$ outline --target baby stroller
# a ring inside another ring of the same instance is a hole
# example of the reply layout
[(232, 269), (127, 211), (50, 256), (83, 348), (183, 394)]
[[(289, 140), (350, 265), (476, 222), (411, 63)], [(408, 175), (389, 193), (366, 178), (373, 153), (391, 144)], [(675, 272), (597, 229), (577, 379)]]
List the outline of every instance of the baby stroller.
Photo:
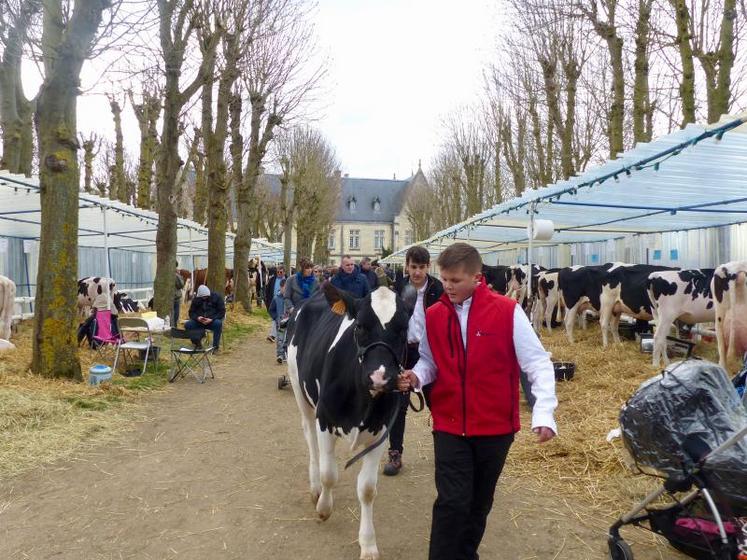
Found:
[(620, 528), (626, 525), (638, 526), (663, 536), (675, 548), (694, 559), (736, 560), (747, 557), (747, 410), (724, 371), (715, 364), (698, 360), (687, 360), (675, 364), (657, 376), (645, 382), (623, 407), (619, 417), (624, 445), (642, 473), (662, 477), (663, 484), (612, 525), (608, 534), (609, 558), (613, 560), (630, 560), (634, 558), (632, 550), (620, 535)]

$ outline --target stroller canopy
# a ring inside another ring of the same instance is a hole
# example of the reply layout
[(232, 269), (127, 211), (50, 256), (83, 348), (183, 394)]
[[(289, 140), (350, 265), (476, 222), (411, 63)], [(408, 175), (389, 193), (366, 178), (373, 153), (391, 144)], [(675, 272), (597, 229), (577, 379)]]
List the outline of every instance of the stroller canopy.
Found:
[[(688, 360), (673, 364), (659, 375), (643, 383), (623, 407), (619, 418), (624, 445), (640, 467), (653, 469), (667, 476), (681, 474), (686, 466), (716, 448), (747, 425), (747, 411), (726, 373), (717, 365), (706, 361)], [(742, 506), (747, 504), (747, 440), (743, 439), (734, 445), (707, 457), (702, 472), (711, 488), (721, 493), (726, 499)]]

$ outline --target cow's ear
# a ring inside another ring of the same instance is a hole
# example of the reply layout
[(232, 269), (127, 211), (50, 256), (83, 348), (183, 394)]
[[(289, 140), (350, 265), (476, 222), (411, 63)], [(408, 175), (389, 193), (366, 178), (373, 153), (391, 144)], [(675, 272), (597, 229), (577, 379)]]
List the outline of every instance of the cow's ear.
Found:
[(342, 316), (347, 314), (355, 318), (355, 300), (347, 292), (338, 289), (329, 281), (325, 281), (321, 288), (329, 305), (334, 313)]

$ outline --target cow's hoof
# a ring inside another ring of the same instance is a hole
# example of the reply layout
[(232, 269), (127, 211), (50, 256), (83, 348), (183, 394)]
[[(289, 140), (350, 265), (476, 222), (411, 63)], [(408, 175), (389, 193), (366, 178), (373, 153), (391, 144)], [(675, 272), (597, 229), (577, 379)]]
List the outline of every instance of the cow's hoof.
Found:
[(320, 493), (315, 491), (310, 492), (310, 497), (313, 505), (316, 506), (318, 502), (320, 495)]
[(361, 552), (360, 560), (380, 560), (380, 555), (377, 549), (372, 549), (374, 550), (362, 551)]
[(326, 521), (330, 518), (331, 514), (331, 511), (327, 512), (317, 512), (319, 517), (321, 521)]

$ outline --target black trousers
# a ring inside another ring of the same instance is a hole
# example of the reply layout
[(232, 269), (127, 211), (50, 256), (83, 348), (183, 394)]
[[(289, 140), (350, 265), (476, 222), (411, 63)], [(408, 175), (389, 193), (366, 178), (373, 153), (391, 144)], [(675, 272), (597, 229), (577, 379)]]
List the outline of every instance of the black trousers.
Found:
[(433, 432), (435, 461), (435, 477), (437, 496), (433, 509), (429, 556), (429, 560), (479, 560), (478, 549), (484, 533), (487, 519), (492, 507), (495, 488), (515, 435), (463, 437), (441, 432)]
[[(401, 396), (402, 401), (398, 415), (392, 427), (389, 437), (390, 451), (396, 450), (402, 453), (403, 449), (403, 442), (409, 398), (409, 393), (403, 393)], [(405, 361), (403, 365), (405, 369), (412, 369), (419, 359), (418, 344), (408, 345)]]

